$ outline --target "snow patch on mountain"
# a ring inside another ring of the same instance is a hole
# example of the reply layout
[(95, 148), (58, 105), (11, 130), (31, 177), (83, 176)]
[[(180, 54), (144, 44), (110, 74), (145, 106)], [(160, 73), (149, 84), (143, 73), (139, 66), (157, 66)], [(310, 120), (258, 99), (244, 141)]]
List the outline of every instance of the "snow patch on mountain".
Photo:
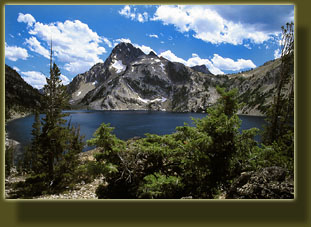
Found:
[(164, 102), (167, 100), (165, 97), (153, 99), (154, 100), (147, 99), (143, 99), (140, 97), (138, 97), (138, 100), (145, 103), (161, 102), (163, 103)]
[(122, 61), (120, 60), (116, 61), (114, 61), (114, 63), (110, 66), (114, 68), (115, 68), (116, 72), (119, 73), (120, 73), (126, 70), (126, 66), (122, 64)]
[(161, 62), (160, 66), (163, 72), (165, 72), (164, 64), (162, 63)]

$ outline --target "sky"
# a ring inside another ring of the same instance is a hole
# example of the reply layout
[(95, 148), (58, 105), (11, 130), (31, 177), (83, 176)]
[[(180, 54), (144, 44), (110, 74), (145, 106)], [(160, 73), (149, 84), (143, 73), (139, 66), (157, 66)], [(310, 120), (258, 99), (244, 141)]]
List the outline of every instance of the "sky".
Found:
[(116, 44), (122, 42), (130, 42), (147, 54), (151, 51), (169, 60), (183, 63), (188, 66), (206, 65), (213, 74), (218, 75), (222, 74), (235, 73), (257, 67), (270, 60), (280, 57), (281, 37), (281, 27), (288, 22), (294, 22), (294, 5), (88, 5), (5, 5), (5, 63), (15, 69), (23, 78), (26, 82), (39, 89), (43, 87), (49, 74), (50, 43), (52, 39), (53, 51), (53, 61), (60, 67), (62, 82), (66, 85), (78, 74), (88, 71), (94, 64), (105, 61)]

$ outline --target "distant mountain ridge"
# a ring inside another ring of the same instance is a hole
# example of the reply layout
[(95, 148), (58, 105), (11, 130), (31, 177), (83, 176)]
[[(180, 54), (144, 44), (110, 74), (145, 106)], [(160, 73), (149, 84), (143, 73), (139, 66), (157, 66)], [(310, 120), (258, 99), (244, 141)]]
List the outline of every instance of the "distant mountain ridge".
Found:
[[(86, 72), (77, 75), (67, 87), (72, 108), (85, 108), (99, 110), (154, 110), (184, 112), (202, 112), (217, 101), (218, 95), (216, 91), (216, 86), (226, 87), (228, 89), (238, 88), (239, 92), (239, 101), (246, 103), (239, 112), (245, 114), (264, 115), (273, 99), (275, 90), (275, 84), (279, 77), (281, 63), (280, 59), (270, 61), (261, 66), (251, 70), (235, 74), (225, 75), (213, 75), (205, 65), (188, 67), (180, 63), (170, 61), (151, 52), (147, 54), (129, 43), (119, 43), (112, 51), (104, 63), (97, 63)], [(24, 81), (20, 75), (7, 64), (5, 68), (6, 117), (15, 112), (30, 112), (41, 107), (42, 94)]]
[(207, 107), (214, 104), (218, 97), (216, 90), (216, 85), (231, 88), (238, 88), (240, 95), (239, 99), (246, 104), (239, 112), (246, 114), (264, 114), (272, 99), (274, 93), (275, 81), (278, 77), (280, 64), (280, 59), (271, 61), (261, 66), (249, 71), (231, 75), (213, 75), (205, 65), (188, 67), (180, 63), (170, 61), (151, 52), (147, 55), (138, 48), (129, 43), (119, 43), (112, 51), (104, 63), (99, 63), (93, 66), (89, 71), (77, 75), (68, 86), (68, 91), (71, 96), (71, 104), (77, 108), (86, 108), (100, 110), (155, 110), (185, 112), (200, 112), (206, 110)]
[(42, 96), (38, 90), (34, 88), (26, 82), (23, 79), (14, 69), (7, 65), (5, 65), (5, 112), (6, 120), (11, 118), (15, 114), (25, 114), (30, 113), (37, 109), (41, 108), (41, 98)]

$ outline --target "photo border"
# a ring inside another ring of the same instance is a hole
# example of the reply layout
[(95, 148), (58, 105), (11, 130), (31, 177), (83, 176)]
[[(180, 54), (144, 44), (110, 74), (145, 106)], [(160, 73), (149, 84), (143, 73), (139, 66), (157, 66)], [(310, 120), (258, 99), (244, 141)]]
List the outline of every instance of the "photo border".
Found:
[[(0, 44), (1, 54), (0, 88), (1, 98), (0, 103), (1, 109), (0, 118), (1, 128), (0, 132), (1, 158), (1, 177), (0, 186), (2, 195), (0, 203), (1, 225), (6, 226), (59, 226), (101, 226), (105, 225), (110, 226), (157, 226), (161, 225), (176, 226), (204, 226), (208, 225), (217, 226), (306, 226), (311, 223), (310, 196), (311, 187), (310, 182), (310, 156), (309, 151), (311, 147), (310, 118), (311, 114), (310, 101), (310, 52), (310, 26), (308, 22), (311, 18), (309, 1), (300, 0), (286, 1), (234, 1), (224, 0), (220, 2), (215, 0), (211, 1), (173, 1), (169, 0), (152, 2), (142, 1), (99, 1), (71, 0), (63, 1), (56, 0), (52, 1), (33, 0), (29, 1), (5, 0), (0, 2), (1, 18)], [(5, 4), (42, 4), (46, 5), (52, 4), (149, 4), (157, 4), (281, 4), (295, 4), (295, 10), (295, 200), (289, 200), (165, 200), (86, 200), (54, 201), (40, 200), (4, 200), (4, 150), (5, 146), (4, 135), (5, 116), (4, 111), (5, 103), (5, 79), (5, 56), (4, 52), (5, 30)]]

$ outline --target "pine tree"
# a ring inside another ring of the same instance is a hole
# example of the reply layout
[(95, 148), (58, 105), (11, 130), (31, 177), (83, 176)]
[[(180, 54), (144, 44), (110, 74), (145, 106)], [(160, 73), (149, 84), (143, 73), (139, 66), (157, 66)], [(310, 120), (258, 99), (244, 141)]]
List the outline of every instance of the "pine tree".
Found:
[(237, 155), (238, 150), (237, 143), (239, 134), (239, 130), (241, 122), (237, 115), (237, 111), (239, 107), (237, 100), (237, 88), (226, 92), (224, 88), (217, 87), (217, 91), (220, 95), (220, 98), (215, 106), (207, 109), (207, 115), (205, 118), (196, 120), (197, 129), (210, 137), (211, 141), (204, 151), (203, 149), (204, 155), (208, 157), (205, 162), (200, 165), (210, 171), (204, 180), (207, 188), (209, 188), (211, 194), (216, 192), (214, 190), (226, 185), (228, 180), (230, 180), (231, 176), (230, 172), (232, 159)]
[[(266, 121), (267, 121), (267, 125), (263, 133), (263, 143), (265, 148), (263, 155), (270, 155), (276, 161), (277, 165), (287, 168), (293, 175), (294, 165), (294, 89), (294, 71), (293, 73), (294, 65), (294, 23), (287, 23), (286, 27), (282, 27), (282, 46), (281, 63), (280, 76), (277, 82), (276, 91), (274, 101), (268, 111)], [(272, 159), (270, 163), (275, 163)]]
[(5, 177), (7, 177), (11, 174), (11, 170), (14, 166), (14, 148), (12, 144), (5, 147)]
[(43, 119), (42, 135), (40, 136), (42, 148), (42, 157), (45, 162), (44, 165), (47, 169), (43, 169), (44, 172), (48, 173), (48, 177), (52, 180), (54, 177), (54, 168), (55, 162), (59, 161), (62, 155), (65, 151), (66, 129), (63, 125), (67, 122), (62, 118), (67, 115), (61, 112), (68, 104), (68, 99), (66, 91), (64, 86), (61, 81), (60, 77), (61, 73), (57, 65), (52, 63), (52, 42), (51, 44), (50, 67), (50, 78), (46, 78), (47, 83), (44, 87), (45, 101), (45, 116)]
[(40, 172), (41, 167), (38, 156), (40, 155), (40, 145), (41, 125), (39, 113), (35, 110), (34, 119), (34, 123), (32, 124), (32, 128), (33, 128), (31, 133), (32, 137), (31, 143), (27, 146), (26, 145), (25, 151), (20, 162), (21, 167), (23, 172), (29, 172), (38, 173), (39, 170)]
[(40, 123), (40, 118), (38, 113), (35, 114), (35, 119), (32, 132), (32, 142), (27, 152), (31, 157), (31, 164), (30, 164), (33, 174), (26, 183), (35, 181), (35, 184), (29, 186), (34, 188), (36, 184), (48, 191), (52, 192), (56, 190), (60, 190), (71, 184), (75, 179), (76, 169), (79, 163), (78, 153), (82, 152), (84, 144), (83, 139), (80, 135), (80, 131), (79, 127), (73, 127), (70, 122), (66, 125), (67, 121), (63, 118), (69, 115), (62, 111), (68, 106), (68, 97), (65, 86), (62, 83), (60, 77), (61, 73), (57, 65), (52, 62), (52, 45), (51, 43), (50, 70), (50, 77), (46, 79), (47, 83), (44, 87), (44, 100), (43, 98), (44, 107), (43, 112), (45, 115)]
[(276, 88), (276, 92), (273, 103), (268, 111), (267, 117), (268, 126), (265, 131), (263, 135), (263, 139), (264, 143), (268, 145), (273, 143), (275, 141), (287, 134), (289, 130), (293, 132), (293, 124), (291, 124), (294, 116), (294, 77), (293, 72), (294, 50), (294, 23), (287, 23), (285, 28), (282, 25), (282, 46), (281, 61), (280, 76), (277, 82)]
[(38, 173), (42, 167), (39, 162), (40, 158), (39, 156), (41, 152), (40, 151), (40, 143), (41, 127), (40, 116), (38, 112), (36, 110), (35, 115), (35, 117), (34, 122), (32, 126), (33, 127), (32, 132), (32, 142), (29, 148), (29, 149), (31, 153), (31, 159), (30, 168), (33, 172)]

